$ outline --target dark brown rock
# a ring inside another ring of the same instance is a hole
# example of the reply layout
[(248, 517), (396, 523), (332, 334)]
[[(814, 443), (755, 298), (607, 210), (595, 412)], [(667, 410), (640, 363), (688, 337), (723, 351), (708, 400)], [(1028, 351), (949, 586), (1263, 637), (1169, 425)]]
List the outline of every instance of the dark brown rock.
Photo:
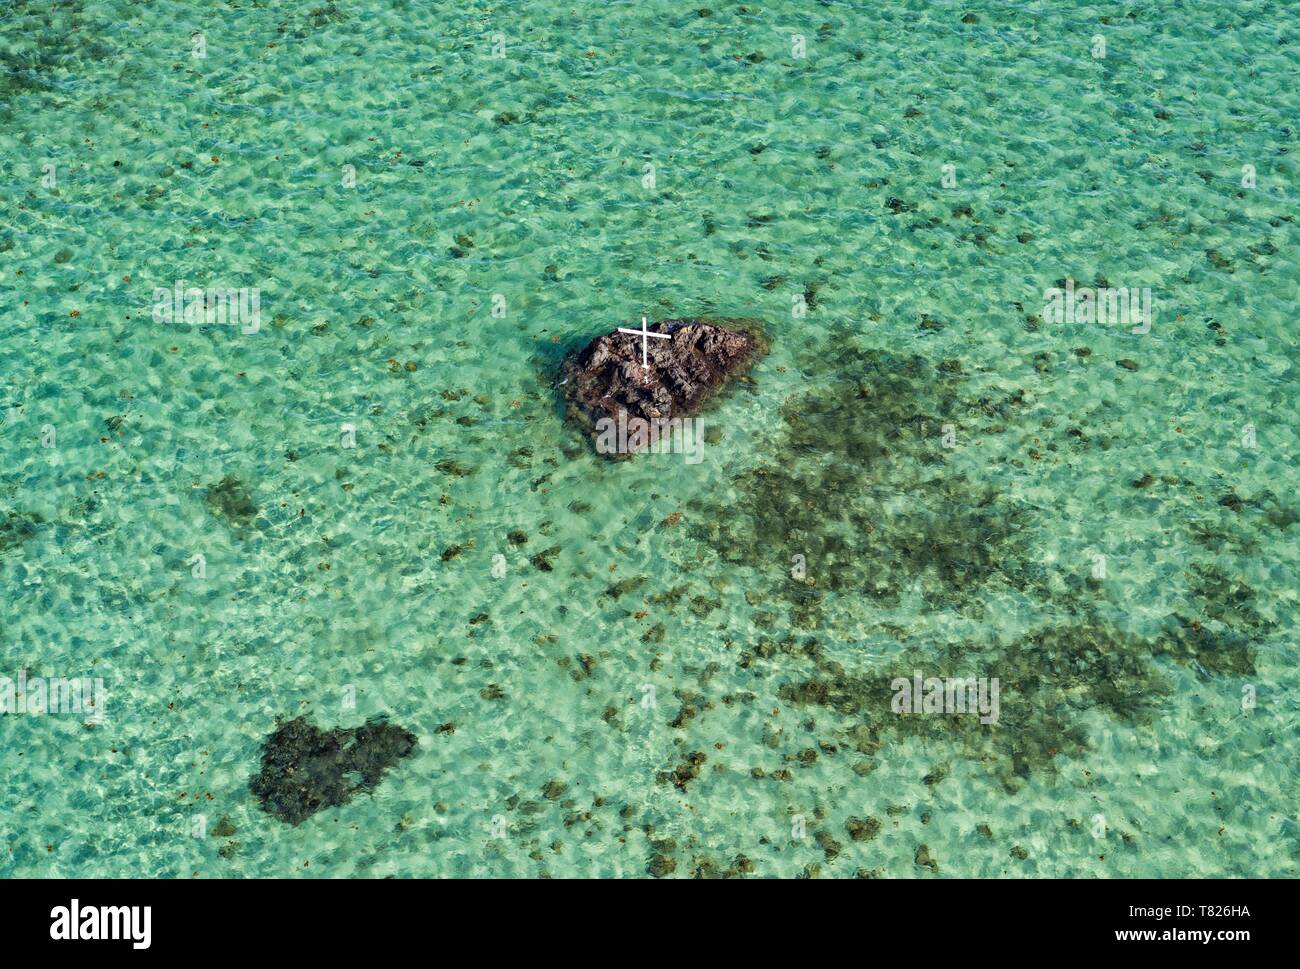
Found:
[[(649, 338), (645, 353), (648, 366), (643, 367), (643, 337), (614, 331), (597, 338), (564, 360), (559, 384), (570, 416), (594, 439), (598, 432), (598, 422), (605, 418), (617, 421), (621, 412), (630, 423), (634, 418), (650, 423), (650, 433), (643, 446), (653, 445), (660, 434), (657, 423), (693, 416), (726, 382), (747, 371), (766, 350), (767, 342), (760, 324), (753, 320), (698, 318), (660, 321), (647, 327), (650, 333), (669, 334), (671, 339)], [(627, 454), (608, 454), (615, 459)]]

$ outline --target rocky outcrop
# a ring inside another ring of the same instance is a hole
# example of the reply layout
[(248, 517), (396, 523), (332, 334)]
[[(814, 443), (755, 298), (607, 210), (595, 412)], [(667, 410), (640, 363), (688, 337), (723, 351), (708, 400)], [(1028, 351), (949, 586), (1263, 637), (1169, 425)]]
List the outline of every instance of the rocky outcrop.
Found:
[(391, 766), (414, 751), (417, 745), (417, 736), (403, 728), (378, 720), (369, 721), (361, 727), (320, 731), (303, 716), (279, 726), (266, 740), (262, 757), (262, 769), (250, 782), (250, 790), (261, 802), (264, 809), (283, 821), (296, 825), (320, 810), (348, 803), (357, 792), (372, 790)]
[(615, 331), (598, 337), (581, 350), (569, 355), (563, 362), (560, 383), (570, 416), (595, 440), (612, 422), (644, 422), (647, 434), (630, 436), (630, 446), (615, 453), (598, 446), (597, 451), (616, 459), (654, 444), (674, 420), (693, 416), (725, 383), (747, 371), (766, 350), (767, 342), (760, 324), (753, 320), (693, 318), (661, 321), (647, 327), (649, 333), (662, 335), (643, 339), (640, 335)]

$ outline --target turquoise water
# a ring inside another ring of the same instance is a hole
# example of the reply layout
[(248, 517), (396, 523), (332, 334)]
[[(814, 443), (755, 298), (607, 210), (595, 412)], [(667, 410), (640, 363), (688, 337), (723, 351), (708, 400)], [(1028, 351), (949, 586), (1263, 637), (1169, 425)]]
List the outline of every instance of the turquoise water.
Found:
[[(44, 3), (0, 9), (0, 449), (0, 676), (101, 677), (104, 716), (14, 713), (3, 719), (0, 874), (11, 876), (1072, 876), (1296, 876), (1300, 860), (1296, 760), (1300, 687), (1296, 389), (1298, 41), (1294, 3), (768, 3), (700, 8), (687, 3)], [(604, 463), (564, 421), (551, 380), (562, 354), (639, 317), (746, 316), (766, 321), (772, 353), (710, 412), (703, 463), (668, 454)], [(307, 714), (324, 729), (386, 715), (420, 741), (372, 792), (291, 827), (262, 810), (247, 786), (276, 720)], [(1150, 288), (1158, 305), (1151, 331), (1044, 319), (1044, 291), (1066, 276), (1088, 286)], [(1000, 719), (893, 713), (890, 680), (922, 674), (999, 678)], [(153, 320), (156, 290), (184, 286), (260, 290), (258, 328)]]

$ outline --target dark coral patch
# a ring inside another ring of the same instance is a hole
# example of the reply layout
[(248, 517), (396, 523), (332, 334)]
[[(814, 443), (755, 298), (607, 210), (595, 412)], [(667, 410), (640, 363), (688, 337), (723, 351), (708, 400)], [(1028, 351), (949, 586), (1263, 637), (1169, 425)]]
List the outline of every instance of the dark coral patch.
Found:
[[(702, 500), (693, 503), (692, 536), (713, 547), (723, 561), (742, 566), (798, 554), (807, 562), (808, 581), (785, 583), (781, 590), (797, 626), (812, 628), (819, 622), (827, 593), (861, 595), (885, 605), (896, 604), (903, 590), (919, 579), (926, 598), (959, 603), (995, 579), (1019, 588), (1029, 581), (1020, 549), (1029, 514), (1023, 506), (987, 486), (946, 470), (945, 434), (964, 428), (971, 408), (954, 395), (960, 377), (936, 382), (932, 365), (926, 359), (848, 347), (838, 359), (844, 376), (789, 400), (780, 410), (785, 429), (774, 456), (741, 475), (736, 483), (743, 500), (719, 507)], [(1010, 409), (1017, 401), (1002, 405), (990, 402), (984, 410)]]
[(46, 522), (40, 514), (27, 514), (11, 513), (0, 515), (0, 553), (12, 547), (20, 545), (34, 537), (37, 533), (39, 526)]
[[(749, 603), (785, 604), (787, 623), (764, 611), (758, 643), (740, 653), (739, 665), (767, 684), (775, 680), (779, 700), (834, 711), (839, 744), (866, 757), (854, 770), (868, 771), (880, 750), (902, 735), (952, 743), (1011, 792), (1033, 773), (1053, 774), (1061, 757), (1078, 757), (1088, 746), (1087, 721), (1096, 710), (1121, 723), (1151, 725), (1172, 689), (1168, 660), (1206, 677), (1253, 675), (1255, 645), (1270, 628), (1244, 584), (1205, 566), (1193, 566), (1190, 602), (1171, 603), (1163, 623), (1141, 634), (1116, 623), (1105, 583), (1048, 566), (1034, 550), (1045, 511), (958, 470), (947, 440), (1001, 432), (1024, 412), (1025, 392), (989, 388), (971, 393), (966, 368), (950, 366), (936, 379), (934, 364), (920, 357), (859, 348), (850, 338), (819, 349), (821, 369), (840, 374), (790, 398), (780, 411), (784, 424), (772, 443), (735, 481), (735, 494), (701, 496), (688, 504), (691, 533), (725, 563), (754, 571)], [(905, 716), (891, 709), (892, 682), (917, 670), (934, 677), (998, 677), (1001, 683), (1001, 715), (991, 724), (976, 716)], [(1026, 631), (935, 642), (933, 632), (913, 634), (891, 612), (910, 609), (911, 596), (963, 623), (989, 623), (999, 600), (1023, 603), (1034, 617)]]
[(217, 484), (209, 488), (205, 498), (212, 510), (235, 525), (246, 525), (257, 515), (258, 509), (245, 485), (238, 479), (233, 476), (226, 476)]
[(419, 742), (412, 732), (379, 719), (371, 720), (360, 727), (320, 731), (303, 716), (282, 724), (265, 740), (261, 771), (250, 780), (250, 788), (265, 810), (285, 822), (296, 825), (322, 809), (346, 804), (359, 792), (373, 790), (396, 762), (412, 753)]

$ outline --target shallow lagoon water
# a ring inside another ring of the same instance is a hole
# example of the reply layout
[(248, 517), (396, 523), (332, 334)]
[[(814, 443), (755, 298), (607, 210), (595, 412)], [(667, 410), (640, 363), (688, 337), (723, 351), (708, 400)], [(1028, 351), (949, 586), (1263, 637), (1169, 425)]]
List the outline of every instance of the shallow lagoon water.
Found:
[[(12, 876), (950, 876), (1295, 876), (1300, 857), (1297, 799), (1296, 209), (1297, 31), (1286, 4), (781, 3), (700, 7), (657, 2), (595, 5), (14, 3), (0, 17), (0, 279), (1, 675), (101, 676), (109, 695), (102, 724), (64, 715), (5, 715), (0, 872)], [(771, 354), (704, 417), (716, 429), (698, 466), (669, 454), (601, 462), (564, 420), (549, 382), (563, 353), (641, 317), (758, 317), (774, 339)], [(305, 713), (325, 730), (387, 715), (420, 744), (368, 794), (291, 826), (262, 811), (248, 787), (275, 722)], [(892, 715), (888, 682), (912, 672), (1001, 678), (1000, 723)], [(1043, 291), (1062, 278), (1152, 289), (1159, 307), (1150, 332), (1042, 320)], [(260, 329), (153, 322), (154, 289), (175, 285), (260, 288)]]

